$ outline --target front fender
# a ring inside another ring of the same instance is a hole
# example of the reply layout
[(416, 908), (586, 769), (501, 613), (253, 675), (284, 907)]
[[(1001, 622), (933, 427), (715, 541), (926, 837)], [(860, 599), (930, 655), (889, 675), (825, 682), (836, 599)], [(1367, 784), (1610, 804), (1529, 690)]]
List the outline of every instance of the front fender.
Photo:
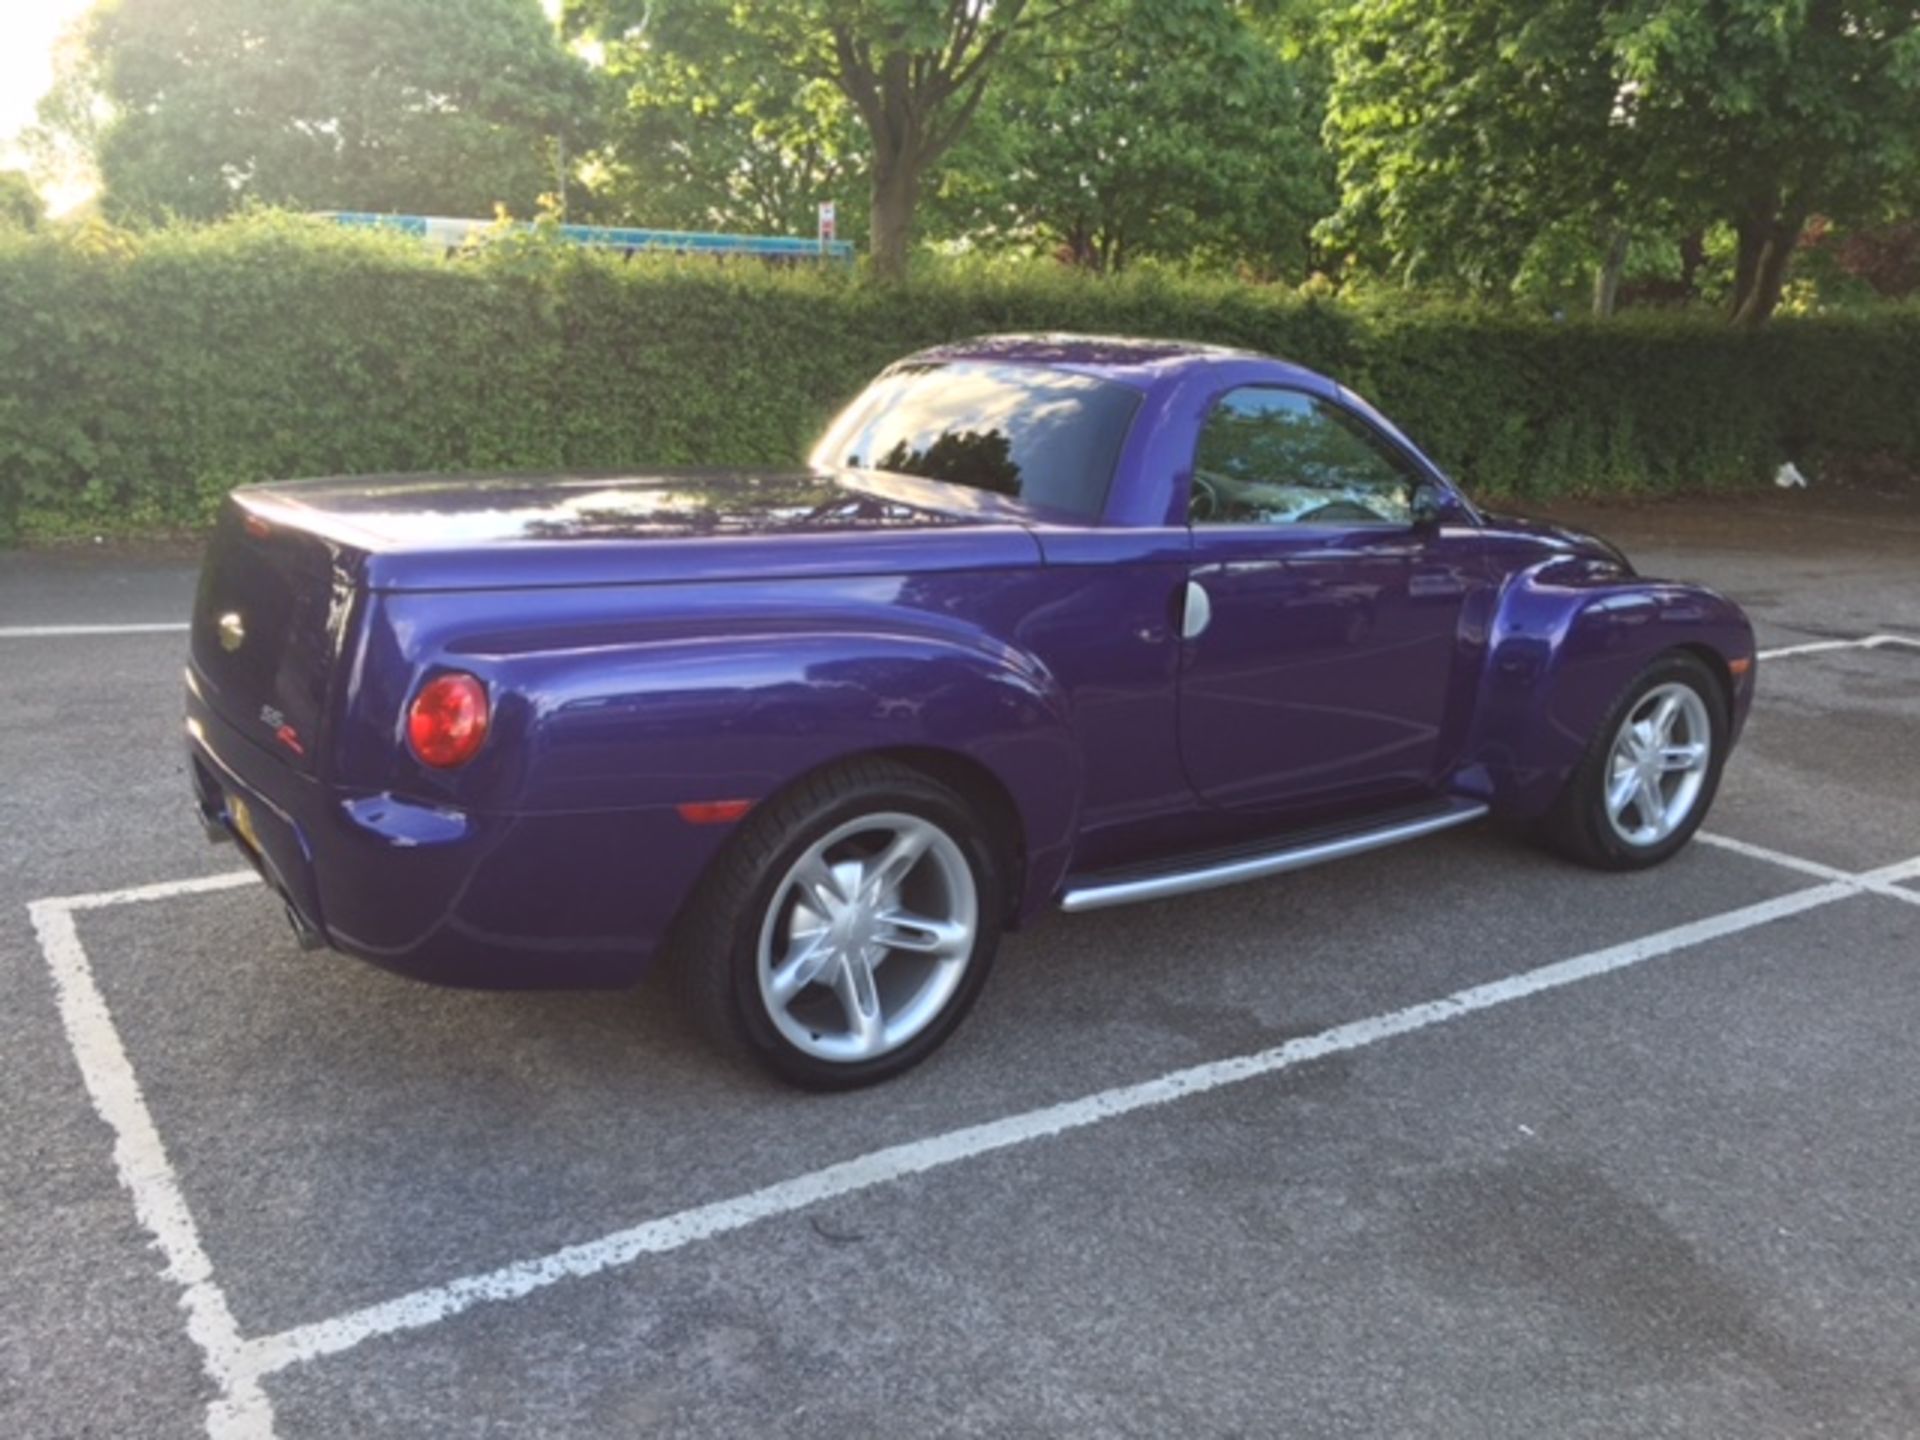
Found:
[(1749, 621), (1734, 603), (1701, 586), (1636, 578), (1608, 560), (1589, 556), (1558, 556), (1515, 574), (1500, 597), (1490, 631), (1464, 782), (1467, 789), (1483, 793), (1499, 813), (1524, 820), (1545, 813), (1580, 760), (1603, 718), (1632, 679), (1661, 653), (1684, 648), (1702, 654), (1730, 684), (1730, 739), (1739, 735), (1752, 699), (1754, 642)]

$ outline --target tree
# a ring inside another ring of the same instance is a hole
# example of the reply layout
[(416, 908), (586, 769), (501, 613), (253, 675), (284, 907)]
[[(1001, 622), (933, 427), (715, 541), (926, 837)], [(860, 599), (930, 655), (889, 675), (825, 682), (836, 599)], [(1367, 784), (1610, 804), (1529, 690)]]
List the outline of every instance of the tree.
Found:
[(1305, 266), (1309, 225), (1329, 203), (1311, 102), (1275, 39), (1259, 30), (1249, 6), (1228, 2), (1193, 8), (1170, 27), (1161, 0), (1123, 0), (1084, 13), (1053, 43), (1015, 56), (952, 165), (964, 173), (955, 184), (979, 212), (976, 224), (1017, 237), (1035, 236), (1079, 265), (1104, 273), (1143, 255), (1251, 260), (1262, 270)]
[(1822, 241), (1830, 241), (1839, 269), (1885, 299), (1903, 299), (1920, 292), (1920, 219), (1908, 219), (1879, 225), (1862, 226), (1836, 237), (1821, 235)]
[[(859, 124), (838, 87), (824, 78), (794, 80), (732, 26), (729, 15), (709, 7), (676, 8), (667, 24), (599, 42), (613, 100), (595, 170), (594, 213), (626, 223), (765, 233), (811, 233), (819, 201), (836, 200), (846, 212), (851, 190), (864, 190), (866, 180)], [(850, 228), (859, 216), (845, 215)]]
[(1644, 139), (1655, 185), (1734, 226), (1737, 242), (1731, 308), (1736, 322), (1758, 326), (1777, 306), (1794, 251), (1809, 217), (1818, 213), (1840, 221), (1875, 218), (1893, 191), (1911, 195), (1920, 175), (1920, 10), (1899, 0), (1623, 0), (1608, 16), (1608, 34), (1620, 75), (1628, 122)]
[(108, 211), (121, 217), (218, 216), (251, 199), (299, 208), (352, 209), (485, 215), (498, 203), (530, 211), (540, 193), (564, 189), (565, 155), (580, 150), (592, 112), (592, 79), (584, 64), (561, 47), (537, 0), (105, 0), (90, 16), (80, 53), (87, 83), (106, 106), (96, 154)]
[[(1635, 230), (1686, 236), (1723, 222), (1738, 236), (1730, 312), (1740, 324), (1761, 324), (1776, 307), (1801, 228), (1815, 212), (1840, 220), (1883, 212), (1890, 193), (1911, 188), (1920, 169), (1920, 12), (1895, 0), (1343, 0), (1332, 16), (1334, 72), (1327, 133), (1337, 153), (1343, 203), (1327, 234), (1365, 248), (1404, 276), (1440, 275), (1490, 289), (1510, 282), (1534, 247), (1571, 235), (1617, 279), (1626, 234)], [(1612, 289), (1604, 273), (1596, 296), (1604, 302)]]
[(1654, 202), (1636, 183), (1641, 163), (1640, 137), (1617, 121), (1618, 86), (1601, 21), (1602, 6), (1590, 0), (1349, 0), (1330, 15), (1331, 82), (1326, 133), (1337, 159), (1341, 206), (1323, 227), (1325, 238), (1408, 280), (1443, 280), (1490, 292), (1506, 290), (1537, 254), (1570, 249), (1596, 260), (1633, 217), (1645, 219)]
[(852, 103), (870, 136), (870, 248), (878, 274), (894, 279), (903, 274), (924, 175), (964, 133), (1010, 40), (1022, 27), (1056, 20), (1076, 6), (1070, 0), (826, 0), (831, 48), (830, 74)]
[[(965, 131), (1015, 41), (1047, 29), (1092, 0), (566, 0), (564, 15), (568, 30), (606, 44), (641, 32), (645, 44), (693, 53), (686, 38), (718, 19), (733, 33), (744, 60), (769, 74), (830, 81), (843, 95), (865, 131), (870, 207), (870, 254), (877, 274), (891, 280), (903, 276), (924, 179)], [(1177, 11), (1219, 0), (1167, 0)]]
[(0, 226), (29, 230), (37, 229), (44, 217), (44, 207), (38, 192), (29, 175), (19, 170), (0, 171)]

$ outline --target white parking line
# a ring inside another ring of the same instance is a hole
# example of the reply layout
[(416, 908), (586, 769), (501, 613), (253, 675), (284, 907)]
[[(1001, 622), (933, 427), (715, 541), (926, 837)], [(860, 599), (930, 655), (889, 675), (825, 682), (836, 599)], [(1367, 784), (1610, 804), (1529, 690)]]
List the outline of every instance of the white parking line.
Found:
[(0, 627), (0, 639), (57, 638), (187, 632), (191, 626), (185, 622), (161, 622), (157, 623), (123, 623), (119, 624)]
[[(91, 1102), (115, 1136), (113, 1156), (122, 1186), (130, 1193), (138, 1217), (166, 1261), (166, 1275), (182, 1287), (188, 1334), (202, 1350), (206, 1371), (219, 1391), (206, 1416), (208, 1433), (217, 1440), (260, 1440), (273, 1434), (273, 1411), (257, 1380), (239, 1367), (246, 1348), (224, 1293), (214, 1279), (210, 1262), (139, 1083), (78, 936), (74, 915), (80, 910), (116, 902), (113, 895), (34, 901), (28, 911), (53, 979), (59, 1012)], [(222, 887), (192, 881), (116, 893), (144, 899)]]
[(1920, 905), (1920, 892), (1901, 888), (1898, 882), (1920, 872), (1920, 861), (1911, 861), (1857, 874), (1719, 834), (1700, 831), (1694, 838), (1708, 845), (1787, 868), (1812, 877), (1850, 885), (1857, 890)]
[(263, 1378), (290, 1366), (346, 1351), (379, 1336), (430, 1326), (480, 1304), (520, 1298), (568, 1279), (598, 1274), (843, 1196), (1286, 1070), (1614, 972), (1865, 893), (1883, 894), (1894, 882), (1920, 874), (1920, 857), (1858, 876), (1716, 836), (1709, 843), (1826, 879), (1814, 886), (1248, 1054), (1176, 1070), (1154, 1078), (876, 1151), (733, 1197), (690, 1208), (553, 1252), (263, 1337), (243, 1337), (213, 1273), (192, 1215), (77, 932), (75, 916), (83, 911), (232, 889), (254, 880), (249, 871), (32, 902), (29, 911), (54, 981), (60, 1017), (94, 1106), (113, 1132), (116, 1169), (182, 1294), (189, 1332), (219, 1393), (208, 1409), (207, 1430), (217, 1440), (272, 1440), (274, 1421)]
[[(1920, 858), (1856, 874), (1722, 835), (1701, 834), (1704, 843), (1810, 877), (1820, 883), (1795, 892), (1288, 1042), (1272, 1049), (1201, 1064), (1068, 1101), (883, 1149), (733, 1197), (697, 1206), (553, 1252), (258, 1338), (241, 1335), (78, 934), (76, 915), (102, 908), (214, 893), (258, 882), (247, 870), (34, 902), (28, 910), (53, 980), (61, 1020), (92, 1103), (113, 1134), (117, 1174), (181, 1292), (188, 1328), (218, 1393), (207, 1412), (207, 1432), (218, 1440), (272, 1440), (275, 1420), (262, 1381), (289, 1366), (349, 1350), (373, 1338), (435, 1324), (480, 1304), (524, 1297), (562, 1281), (604, 1272), (843, 1196), (1282, 1071), (1633, 966), (1855, 896), (1874, 895), (1920, 905), (1920, 893), (1900, 888), (1900, 882), (1920, 877)], [(1920, 647), (1920, 640), (1883, 633), (1855, 640), (1816, 641), (1758, 652), (1762, 659), (1895, 645)], [(176, 632), (185, 624), (0, 628), (0, 638)]]
[(1920, 648), (1920, 639), (1886, 633), (1856, 639), (1826, 640), (1760, 650), (1756, 653), (1759, 660), (1768, 661), (1803, 655), (1853, 649), (1876, 649), (1891, 645)]
[(1261, 1077), (1428, 1028), (1795, 915), (1857, 893), (1850, 884), (1831, 882), (1762, 902), (1294, 1040), (1275, 1048), (1188, 1067), (1141, 1082), (884, 1149), (741, 1195), (687, 1210), (539, 1257), (422, 1290), (346, 1314), (247, 1343), (248, 1357), (261, 1374), (352, 1347), (377, 1336), (429, 1325), (484, 1302), (518, 1298), (568, 1278), (588, 1276), (858, 1191)]
[(36, 902), (42, 905), (57, 906), (69, 911), (82, 911), (126, 904), (149, 902), (181, 896), (214, 892), (261, 882), (258, 873), (250, 869), (222, 872), (209, 876), (155, 883), (118, 890), (83, 894)]

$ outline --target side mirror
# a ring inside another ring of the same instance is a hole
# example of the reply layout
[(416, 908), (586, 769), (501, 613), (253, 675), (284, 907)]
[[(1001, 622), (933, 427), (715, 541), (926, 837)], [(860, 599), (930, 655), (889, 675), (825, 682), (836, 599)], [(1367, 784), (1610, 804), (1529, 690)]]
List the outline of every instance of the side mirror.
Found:
[(1439, 529), (1449, 508), (1443, 491), (1429, 480), (1415, 483), (1409, 499), (1409, 508), (1412, 527), (1416, 532), (1431, 533)]

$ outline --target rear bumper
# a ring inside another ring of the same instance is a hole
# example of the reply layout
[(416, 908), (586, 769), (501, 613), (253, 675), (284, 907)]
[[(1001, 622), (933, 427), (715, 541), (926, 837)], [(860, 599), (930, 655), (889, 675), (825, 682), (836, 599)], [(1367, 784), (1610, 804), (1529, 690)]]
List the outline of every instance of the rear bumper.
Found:
[[(603, 988), (631, 984), (641, 976), (722, 835), (716, 827), (689, 827), (668, 807), (636, 811), (476, 816), (384, 795), (342, 791), (296, 771), (219, 717), (189, 685), (187, 697), (188, 744), (197, 812), (210, 838), (232, 841), (285, 903), (303, 947), (328, 947), (431, 983), (484, 988)], [(243, 804), (253, 840), (242, 834), (234, 802)]]
[[(304, 828), (283, 802), (308, 783), (289, 773), (287, 783), (271, 787), (281, 798), (269, 799), (269, 787), (258, 784), (260, 777), (246, 778), (213, 748), (219, 730), (227, 730), (190, 693), (188, 723), (190, 772), (200, 821), (209, 841), (232, 842), (283, 902), (303, 949), (321, 948), (327, 944)], [(252, 770), (239, 746), (246, 744), (228, 730), (224, 750)], [(237, 815), (241, 802), (247, 807), (253, 839), (243, 834)]]

